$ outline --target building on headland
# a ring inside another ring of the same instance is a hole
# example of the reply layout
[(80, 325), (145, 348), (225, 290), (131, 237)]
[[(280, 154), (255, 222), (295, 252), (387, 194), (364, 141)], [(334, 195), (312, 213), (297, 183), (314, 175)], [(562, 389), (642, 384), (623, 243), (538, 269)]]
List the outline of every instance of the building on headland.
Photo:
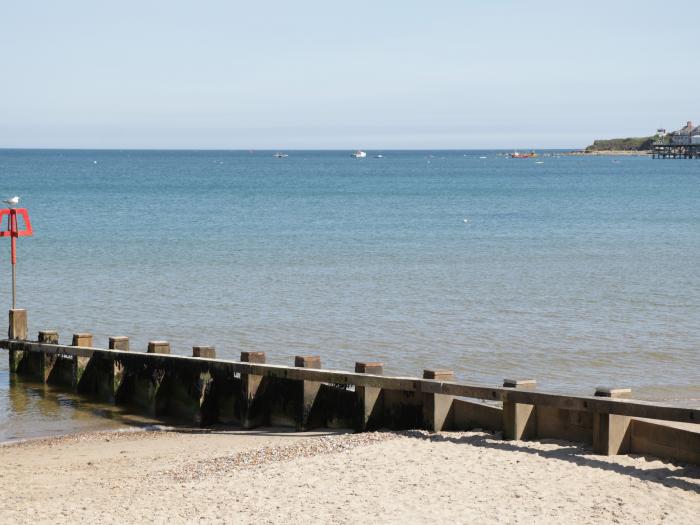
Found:
[(700, 142), (696, 142), (692, 139), (700, 140), (700, 126), (694, 127), (692, 121), (688, 121), (684, 127), (677, 131), (671, 132), (669, 135), (671, 144), (678, 145), (700, 144)]
[(658, 129), (655, 136), (656, 140), (653, 145), (652, 154), (654, 158), (700, 158), (700, 126), (694, 126), (692, 121), (688, 121), (686, 125), (679, 130), (668, 133), (662, 129)]

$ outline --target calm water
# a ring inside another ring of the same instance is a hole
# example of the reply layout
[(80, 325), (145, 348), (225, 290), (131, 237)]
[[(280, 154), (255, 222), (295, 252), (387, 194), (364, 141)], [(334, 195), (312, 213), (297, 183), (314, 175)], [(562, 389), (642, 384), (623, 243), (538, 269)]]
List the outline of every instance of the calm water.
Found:
[[(325, 366), (349, 369), (359, 359), (384, 360), (388, 373), (419, 374), (423, 367), (453, 367), (461, 380), (499, 384), (504, 377), (537, 378), (543, 389), (590, 394), (597, 385), (632, 386), (638, 397), (698, 404), (700, 386), (700, 162), (622, 158), (544, 158), (544, 164), (500, 157), (491, 152), (384, 152), (386, 158), (351, 159), (347, 152), (291, 152), (287, 159), (274, 159), (269, 152), (6, 151), (0, 151), (1, 195), (19, 194), (30, 211), (36, 236), (19, 240), (18, 305), (29, 309), (30, 331), (58, 329), (66, 343), (74, 331), (93, 331), (100, 346), (112, 335), (130, 335), (133, 349), (145, 349), (148, 339), (168, 339), (175, 353), (189, 353), (192, 344), (214, 344), (221, 356), (236, 358), (241, 350), (263, 350), (273, 363), (291, 363), (295, 353), (320, 354)], [(107, 409), (38, 386), (11, 382), (4, 354), (0, 358), (0, 440), (102, 425), (94, 416)], [(10, 306), (9, 245), (0, 239), (0, 304)]]

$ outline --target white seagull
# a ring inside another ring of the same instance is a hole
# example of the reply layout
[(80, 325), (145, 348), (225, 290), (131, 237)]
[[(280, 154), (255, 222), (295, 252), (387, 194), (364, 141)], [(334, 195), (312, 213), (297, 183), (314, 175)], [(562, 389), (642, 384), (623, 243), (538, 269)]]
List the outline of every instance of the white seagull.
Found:
[(20, 201), (20, 197), (19, 196), (15, 196), (2, 201), (5, 203), (9, 206), (11, 207), (16, 206), (18, 205)]

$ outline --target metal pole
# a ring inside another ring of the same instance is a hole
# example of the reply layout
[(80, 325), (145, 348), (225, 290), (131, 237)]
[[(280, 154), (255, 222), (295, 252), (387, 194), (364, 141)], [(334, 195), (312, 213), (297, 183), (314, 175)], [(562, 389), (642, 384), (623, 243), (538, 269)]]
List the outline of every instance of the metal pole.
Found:
[(16, 309), (16, 265), (12, 263), (12, 309)]
[(11, 253), (12, 275), (12, 308), (16, 309), (16, 242), (18, 230), (17, 218), (16, 213), (13, 208), (8, 218), (10, 222), (11, 238)]

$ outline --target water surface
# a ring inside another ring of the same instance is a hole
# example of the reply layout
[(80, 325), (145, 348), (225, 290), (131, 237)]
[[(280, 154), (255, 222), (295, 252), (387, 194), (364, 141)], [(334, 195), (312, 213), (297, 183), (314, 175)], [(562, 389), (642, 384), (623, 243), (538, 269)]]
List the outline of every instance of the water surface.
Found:
[[(29, 310), (30, 331), (57, 329), (66, 343), (74, 331), (92, 331), (97, 345), (106, 345), (108, 335), (130, 335), (133, 349), (145, 349), (148, 339), (169, 339), (175, 353), (189, 353), (193, 344), (213, 344), (221, 356), (236, 358), (241, 350), (265, 350), (271, 363), (291, 363), (295, 354), (320, 354), (325, 366), (351, 369), (356, 360), (384, 360), (387, 373), (418, 374), (426, 367), (453, 368), (461, 380), (499, 384), (504, 377), (536, 378), (543, 389), (588, 394), (597, 386), (631, 386), (640, 398), (697, 404), (700, 395), (700, 161), (629, 158), (548, 157), (536, 161), (508, 159), (493, 152), (383, 152), (384, 158), (351, 159), (348, 152), (291, 152), (288, 158), (275, 160), (269, 152), (58, 151), (0, 150), (0, 178), (3, 195), (20, 195), (31, 214), (36, 235), (19, 241), (18, 305)], [(18, 388), (37, 396), (9, 380), (6, 356), (0, 356), (0, 439), (61, 427), (74, 425), (77, 417), (51, 419), (12, 400)], [(10, 305), (9, 245), (0, 239), (0, 304)], [(94, 414), (92, 405), (74, 402), (73, 413)], [(33, 422), (18, 432), (16, 422), (23, 417)]]

